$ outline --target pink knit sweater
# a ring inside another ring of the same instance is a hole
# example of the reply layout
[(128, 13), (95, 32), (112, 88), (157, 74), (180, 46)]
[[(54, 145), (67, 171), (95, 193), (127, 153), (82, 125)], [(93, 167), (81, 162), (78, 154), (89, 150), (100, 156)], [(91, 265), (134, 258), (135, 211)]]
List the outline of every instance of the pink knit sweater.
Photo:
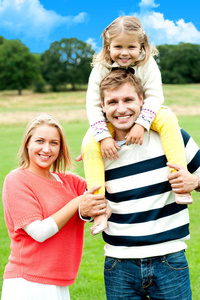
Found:
[(23, 278), (30, 281), (40, 283), (64, 286), (73, 284), (77, 275), (82, 255), (83, 243), (84, 222), (79, 217), (77, 211), (75, 214), (59, 232), (42, 243), (33, 240), (22, 228), (26, 225), (36, 220), (42, 220), (48, 217), (60, 209), (67, 203), (74, 198), (84, 193), (86, 186), (85, 180), (78, 176), (71, 174), (58, 174), (63, 183), (56, 181), (50, 181), (40, 177), (23, 168), (23, 170), (17, 169), (8, 174), (5, 180), (3, 190), (3, 198), (5, 219), (11, 241), (11, 254), (4, 273), (4, 279), (13, 278)]

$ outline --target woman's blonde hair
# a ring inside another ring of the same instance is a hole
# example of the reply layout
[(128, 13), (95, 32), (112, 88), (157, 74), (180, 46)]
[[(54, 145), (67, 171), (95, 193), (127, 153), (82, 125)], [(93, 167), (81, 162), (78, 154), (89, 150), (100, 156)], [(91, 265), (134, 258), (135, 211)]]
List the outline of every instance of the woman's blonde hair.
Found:
[(140, 21), (138, 18), (131, 16), (121, 16), (116, 19), (108, 26), (106, 28), (102, 33), (101, 35), (103, 39), (103, 47), (100, 53), (96, 55), (94, 55), (92, 64), (93, 66), (97, 63), (104, 63), (112, 64), (113, 62), (111, 59), (109, 49), (110, 44), (113, 38), (116, 38), (118, 35), (123, 34), (127, 34), (136, 36), (141, 46), (141, 50), (144, 49), (145, 54), (144, 58), (140, 59), (134, 64), (138, 66), (147, 62), (151, 54), (152, 55), (157, 55), (158, 53), (157, 49), (154, 47), (150, 45), (148, 36), (147, 35), (143, 29)]
[(52, 171), (55, 172), (61, 172), (65, 173), (67, 166), (70, 170), (72, 167), (72, 160), (70, 154), (69, 149), (63, 128), (62, 127), (58, 121), (48, 114), (42, 113), (34, 117), (28, 124), (25, 130), (22, 143), (18, 154), (19, 156), (19, 168), (28, 168), (30, 163), (30, 160), (28, 152), (27, 145), (34, 132), (37, 127), (42, 125), (46, 125), (54, 127), (58, 130), (60, 137), (60, 149), (59, 154), (57, 158), (52, 165)]

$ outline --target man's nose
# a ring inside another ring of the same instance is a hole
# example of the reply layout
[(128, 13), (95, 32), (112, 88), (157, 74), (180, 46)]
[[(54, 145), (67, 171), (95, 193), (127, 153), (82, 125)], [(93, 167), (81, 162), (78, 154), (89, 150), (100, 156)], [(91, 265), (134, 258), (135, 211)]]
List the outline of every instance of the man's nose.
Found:
[(125, 113), (126, 109), (126, 107), (124, 103), (123, 102), (119, 102), (118, 105), (117, 109), (118, 113), (123, 114)]

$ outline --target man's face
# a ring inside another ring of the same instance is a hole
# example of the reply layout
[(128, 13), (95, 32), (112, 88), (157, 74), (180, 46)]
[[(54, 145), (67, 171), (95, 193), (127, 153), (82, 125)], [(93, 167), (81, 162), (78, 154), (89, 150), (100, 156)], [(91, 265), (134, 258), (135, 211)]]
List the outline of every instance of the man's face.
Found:
[(129, 81), (117, 88), (113, 89), (104, 91), (104, 103), (102, 103), (103, 111), (106, 115), (109, 122), (114, 126), (116, 135), (115, 137), (117, 141), (118, 140), (124, 139), (125, 136), (129, 131), (134, 124), (140, 113), (141, 108), (143, 104), (143, 99), (142, 94), (139, 98), (135, 90), (135, 88)]

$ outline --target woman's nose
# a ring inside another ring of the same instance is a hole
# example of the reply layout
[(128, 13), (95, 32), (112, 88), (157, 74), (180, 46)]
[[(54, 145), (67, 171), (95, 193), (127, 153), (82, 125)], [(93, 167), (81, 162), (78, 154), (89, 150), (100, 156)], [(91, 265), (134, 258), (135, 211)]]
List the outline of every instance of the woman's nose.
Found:
[(50, 147), (49, 143), (45, 143), (43, 147), (43, 151), (45, 152), (49, 152), (50, 151)]

